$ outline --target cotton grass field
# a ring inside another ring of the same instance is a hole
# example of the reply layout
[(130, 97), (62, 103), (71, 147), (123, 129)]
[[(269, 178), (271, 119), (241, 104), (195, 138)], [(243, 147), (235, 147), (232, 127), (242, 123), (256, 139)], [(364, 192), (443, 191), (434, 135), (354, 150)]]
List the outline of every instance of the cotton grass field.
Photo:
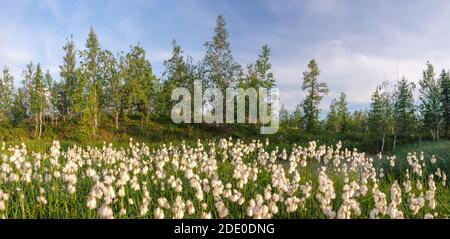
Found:
[(340, 143), (334, 146), (320, 145), (313, 141), (305, 147), (293, 145), (288, 149), (279, 148), (268, 141), (248, 141), (223, 139), (198, 141), (192, 144), (184, 143), (150, 146), (130, 140), (127, 147), (116, 147), (105, 143), (102, 147), (80, 146), (74, 145), (63, 150), (57, 140), (45, 153), (29, 151), (25, 145), (3, 145), (0, 152), (0, 217), (5, 218), (134, 218), (148, 219), (213, 218), (317, 218), (321, 219), (376, 218), (448, 218), (450, 214), (450, 192), (446, 171), (439, 166), (448, 164), (445, 158), (419, 153), (410, 153), (401, 158), (393, 156), (369, 156), (356, 150), (343, 149)]

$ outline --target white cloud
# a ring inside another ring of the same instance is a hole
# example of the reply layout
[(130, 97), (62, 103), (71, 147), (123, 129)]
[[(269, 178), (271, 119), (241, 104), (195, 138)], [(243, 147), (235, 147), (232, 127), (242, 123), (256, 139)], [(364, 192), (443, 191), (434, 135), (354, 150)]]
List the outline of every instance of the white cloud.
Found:
[[(377, 85), (386, 80), (393, 83), (399, 77), (404, 76), (411, 81), (418, 82), (421, 76), (422, 71), (425, 67), (425, 63), (426, 59), (420, 57), (414, 58), (395, 58), (371, 55), (353, 51), (347, 48), (338, 41), (333, 41), (329, 43), (320, 44), (312, 48), (307, 50), (316, 59), (321, 70), (320, 80), (326, 82), (330, 90), (329, 94), (324, 98), (321, 108), (327, 109), (331, 99), (338, 97), (341, 92), (346, 92), (348, 103), (357, 105), (366, 104), (370, 102), (371, 95)], [(306, 66), (309, 59), (301, 56), (298, 57), (294, 56), (288, 58), (274, 59), (274, 71), (280, 88), (281, 102), (291, 109), (297, 104), (303, 100), (304, 94), (301, 90), (302, 72), (306, 70)], [(446, 68), (449, 61), (436, 58), (432, 62), (438, 71), (442, 68)]]
[[(311, 57), (316, 59), (322, 71), (320, 78), (329, 85), (330, 93), (324, 100), (321, 107), (326, 110), (332, 98), (338, 97), (341, 91), (346, 93), (350, 104), (360, 105), (369, 104), (371, 94), (375, 87), (384, 80), (393, 80), (404, 75), (410, 80), (418, 82), (427, 59), (435, 65), (437, 72), (441, 69), (450, 67), (450, 34), (447, 23), (450, 19), (450, 3), (443, 2), (419, 11), (411, 7), (404, 11), (394, 11), (396, 5), (389, 1), (381, 1), (372, 8), (358, 9), (362, 6), (350, 1), (321, 0), (308, 1), (287, 0), (282, 2), (265, 1), (263, 5), (274, 15), (267, 17), (267, 22), (252, 27), (252, 14), (245, 15), (235, 6), (228, 3), (221, 3), (219, 9), (200, 1), (181, 1), (169, 12), (197, 29), (190, 29), (194, 37), (177, 39), (183, 49), (197, 61), (203, 58), (204, 50), (201, 46), (212, 34), (217, 14), (224, 13), (231, 33), (231, 46), (236, 59), (243, 65), (254, 62), (262, 44), (268, 44), (272, 49), (272, 62), (280, 90), (281, 102), (291, 110), (305, 97), (301, 89), (302, 73)], [(132, 12), (148, 6), (150, 10), (160, 11), (161, 2), (137, 0), (131, 3), (112, 1), (103, 4), (105, 8), (101, 13), (91, 9), (88, 1), (78, 1), (69, 5), (74, 9), (67, 10), (67, 5), (55, 0), (45, 0), (37, 2), (39, 7), (48, 11), (53, 22), (48, 26), (39, 26), (23, 15), (31, 1), (25, 0), (13, 3), (7, 1), (5, 8), (0, 9), (0, 20), (2, 24), (2, 34), (0, 34), (0, 67), (8, 65), (18, 81), (25, 66), (29, 61), (42, 63), (45, 70), (49, 68), (56, 78), (63, 52), (61, 48), (64, 44), (67, 34), (74, 33), (77, 47), (82, 47), (89, 28), (95, 20), (100, 19), (100, 29), (96, 26), (102, 46), (113, 51), (127, 50), (129, 45), (141, 42), (148, 52), (148, 56), (155, 69), (155, 74), (162, 73), (162, 62), (171, 56), (170, 40), (166, 44), (157, 41), (162, 36), (153, 36), (155, 29), (145, 32), (142, 26), (142, 15), (135, 16)], [(125, 15), (107, 21), (104, 14), (130, 4), (134, 5)], [(162, 22), (160, 27), (177, 29), (177, 26), (165, 25)], [(361, 18), (354, 18), (354, 13)]]
[[(411, 81), (418, 82), (425, 67), (425, 63), (428, 59), (434, 65), (437, 72), (450, 67), (450, 43), (450, 34), (447, 23), (450, 19), (450, 3), (435, 1), (419, 9), (412, 7), (398, 9), (402, 4), (383, 1), (372, 3), (372, 7), (356, 7), (348, 2), (343, 1), (338, 4), (334, 1), (323, 0), (319, 1), (289, 1), (281, 3), (272, 1), (265, 2), (274, 15), (286, 16), (286, 20), (277, 28), (264, 35), (257, 35), (269, 41), (269, 45), (277, 47), (273, 60), (274, 70), (280, 87), (281, 101), (291, 109), (304, 98), (301, 91), (302, 72), (306, 70), (307, 62), (312, 58), (316, 59), (322, 72), (320, 79), (328, 84), (330, 91), (322, 103), (322, 108), (327, 109), (332, 98), (339, 96), (340, 92), (346, 92), (349, 103), (360, 106), (369, 104), (372, 93), (376, 86), (385, 80), (394, 81), (399, 77), (404, 76)], [(320, 15), (306, 19), (305, 15)], [(423, 6), (418, 2), (412, 2), (416, 6)], [(338, 15), (345, 12), (345, 16)]]
[(306, 4), (306, 7), (307, 11), (313, 14), (323, 14), (328, 13), (334, 10), (337, 6), (337, 1), (335, 0), (316, 0), (312, 1), (308, 1)]

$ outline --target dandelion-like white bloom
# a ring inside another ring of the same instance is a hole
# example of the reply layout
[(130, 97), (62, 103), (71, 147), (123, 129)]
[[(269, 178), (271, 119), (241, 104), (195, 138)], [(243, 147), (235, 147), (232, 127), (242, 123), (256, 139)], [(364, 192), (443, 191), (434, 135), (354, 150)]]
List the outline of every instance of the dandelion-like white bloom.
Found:
[(185, 203), (182, 198), (181, 196), (177, 196), (172, 206), (172, 209), (171, 209), (173, 216), (174, 219), (183, 219), (185, 214)]
[(0, 189), (0, 211), (5, 211), (6, 205), (5, 207), (6, 200), (7, 202), (9, 198), (9, 194), (5, 192)]
[(113, 211), (109, 206), (105, 204), (104, 206), (103, 204), (103, 206), (99, 208), (98, 212), (100, 219), (114, 219), (113, 212)]
[(435, 155), (432, 155), (430, 162), (433, 164), (436, 164), (437, 160)]
[(320, 171), (319, 176), (319, 186), (318, 190), (320, 191), (316, 194), (316, 197), (320, 203), (321, 209), (322, 207), (323, 212), (327, 217), (331, 219), (334, 218), (336, 214), (333, 210), (331, 204), (332, 200), (335, 199), (336, 195), (333, 186), (333, 181), (329, 179), (325, 172), (324, 168)]
[(431, 210), (435, 209), (436, 205), (435, 195), (436, 191), (436, 185), (434, 181), (434, 177), (431, 173), (431, 175), (429, 175), (428, 185), (429, 189), (426, 191), (426, 195), (425, 197), (428, 202), (428, 205)]
[(378, 189), (378, 184), (375, 183), (372, 191), (375, 204), (375, 208), (372, 210), (370, 214), (370, 218), (375, 219), (373, 218), (378, 218), (379, 214), (384, 215), (385, 215), (387, 208), (387, 204), (386, 195)]
[[(293, 145), (291, 150), (275, 146), (268, 150), (270, 141), (252, 140), (248, 142), (230, 139), (198, 140), (196, 144), (165, 144), (152, 148), (131, 139), (127, 148), (117, 148), (105, 143), (100, 147), (80, 147), (75, 145), (62, 151), (58, 141), (54, 141), (48, 153), (28, 152), (25, 145), (11, 146), (2, 145), (0, 153), (0, 216), (15, 215), (7, 211), (14, 207), (8, 195), (18, 195), (18, 203), (34, 210), (29, 204), (34, 205), (41, 210), (54, 204), (48, 202), (56, 197), (69, 198), (80, 201), (86, 200), (83, 212), (88, 211), (87, 215), (97, 212), (100, 218), (114, 218), (114, 210), (118, 210), (116, 216), (123, 218), (213, 218), (248, 217), (258, 219), (268, 219), (275, 216), (282, 217), (290, 213), (294, 216), (299, 210), (306, 211), (318, 210), (328, 218), (405, 218), (404, 208), (411, 217), (437, 218), (436, 210), (439, 187), (446, 185), (447, 176), (443, 170), (435, 167), (438, 159), (433, 155), (428, 164), (423, 154), (409, 153), (406, 159), (409, 168), (391, 185), (386, 183), (392, 178), (391, 171), (379, 166), (377, 160), (357, 151), (343, 148), (340, 141), (333, 147), (321, 145), (316, 141), (310, 141), (306, 147)], [(394, 156), (384, 157), (380, 153), (378, 160), (385, 160), (392, 167), (402, 160)], [(364, 216), (360, 206), (364, 200), (365, 206), (368, 199), (373, 201), (373, 207)], [(310, 202), (318, 203), (319, 208), (308, 208)], [(422, 178), (425, 172), (430, 175), (426, 178)], [(236, 213), (241, 207), (244, 213)]]
[(391, 203), (390, 203), (388, 208), (387, 209), (387, 213), (390, 217), (392, 219), (402, 219), (404, 214), (403, 213), (398, 207), (401, 204), (402, 200), (401, 190), (396, 180), (392, 185), (391, 188)]
[(228, 214), (229, 213), (228, 209), (222, 201), (220, 201), (215, 203), (215, 206), (219, 214), (220, 219), (221, 218), (225, 218)]
[(154, 212), (154, 218), (157, 219), (164, 219), (165, 217), (165, 215), (163, 209), (162, 209), (159, 207), (157, 207)]

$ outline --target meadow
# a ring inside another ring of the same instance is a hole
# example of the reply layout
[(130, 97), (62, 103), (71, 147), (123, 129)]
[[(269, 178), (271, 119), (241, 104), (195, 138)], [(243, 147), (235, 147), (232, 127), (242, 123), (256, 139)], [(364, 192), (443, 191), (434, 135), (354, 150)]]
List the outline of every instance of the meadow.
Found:
[(314, 141), (300, 145), (292, 144), (288, 147), (280, 146), (267, 140), (248, 140), (223, 138), (192, 141), (175, 141), (171, 143), (145, 144), (131, 139), (128, 143), (114, 144), (104, 143), (90, 146), (67, 142), (63, 147), (59, 141), (37, 147), (35, 142), (3, 144), (0, 153), (0, 217), (5, 218), (220, 218), (411, 218), (448, 218), (450, 214), (450, 189), (448, 185), (448, 158), (449, 141), (401, 146), (394, 155), (369, 155), (354, 149), (345, 149), (340, 141), (335, 145), (323, 145)]
[[(450, 70), (438, 51), (420, 51), (440, 45), (435, 40), (447, 35), (435, 29), (435, 19), (447, 19), (448, 14), (427, 16), (414, 29), (414, 21), (400, 21), (416, 15), (409, 12), (401, 19), (401, 11), (413, 9), (405, 6), (370, 7), (366, 9), (352, 3), (348, 10), (334, 8), (310, 14), (308, 4), (301, 0), (301, 12), (293, 6), (284, 7), (250, 6), (260, 14), (249, 14), (231, 6), (206, 12), (182, 5), (180, 11), (155, 8), (162, 4), (128, 4), (120, 9), (146, 10), (140, 14), (118, 13), (118, 24), (107, 24), (113, 8), (95, 4), (85, 9), (65, 3), (37, 6), (28, 2), (5, 10), (25, 17), (4, 19), (8, 29), (21, 29), (1, 43), (7, 45), (6, 57), (0, 56), (0, 217), (6, 219), (65, 218), (102, 219), (174, 219), (189, 218), (219, 219), (264, 218), (349, 219), (353, 218), (390, 219), (448, 218), (450, 213)], [(66, 14), (53, 14), (65, 10), (78, 13), (94, 10), (94, 14), (74, 18)], [(387, 31), (374, 26), (374, 19), (389, 19)], [(371, 18), (352, 27), (351, 20), (367, 15)], [(330, 29), (307, 22), (340, 23)], [(260, 132), (263, 126), (276, 126), (274, 132)], [(218, 15), (214, 23), (211, 16), (222, 11), (228, 16)], [(349, 18), (341, 16), (341, 12), (357, 14)], [(425, 11), (418, 7), (423, 13), (438, 14), (435, 10)], [(245, 94), (226, 94), (231, 89)], [(170, 44), (166, 36), (177, 36)], [(75, 21), (62, 21), (66, 15)], [(224, 20), (233, 17), (230, 26)], [(100, 27), (101, 37), (93, 28)], [(32, 44), (20, 39), (32, 39)]]

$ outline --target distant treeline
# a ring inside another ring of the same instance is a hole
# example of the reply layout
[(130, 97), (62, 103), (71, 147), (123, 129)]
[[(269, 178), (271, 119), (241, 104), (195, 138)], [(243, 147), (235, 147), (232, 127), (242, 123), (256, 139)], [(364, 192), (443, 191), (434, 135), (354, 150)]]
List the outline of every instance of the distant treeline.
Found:
[[(103, 48), (93, 28), (90, 33), (83, 49), (78, 49), (71, 37), (63, 48), (65, 54), (59, 67), (60, 81), (55, 81), (47, 69), (46, 73), (40, 64), (29, 63), (23, 72), (20, 89), (14, 87), (14, 78), (10, 73), (8, 67), (4, 67), (0, 82), (0, 120), (2, 129), (23, 128), (31, 130), (33, 136), (40, 138), (47, 127), (75, 126), (76, 133), (86, 138), (97, 137), (99, 128), (106, 122), (113, 122), (116, 129), (120, 128), (122, 122), (132, 117), (138, 117), (143, 121), (155, 116), (166, 119), (167, 124), (171, 124), (169, 119), (172, 107), (176, 102), (171, 100), (171, 91), (177, 87), (184, 87), (193, 92), (193, 80), (202, 80), (205, 86), (218, 88), (223, 91), (229, 87), (254, 88), (263, 87), (269, 90), (277, 86), (270, 61), (270, 48), (264, 45), (255, 62), (244, 67), (234, 60), (231, 50), (224, 18), (220, 15), (217, 19), (214, 36), (204, 44), (206, 52), (204, 57), (201, 61), (194, 63), (192, 57), (186, 55), (174, 39), (173, 44), (172, 56), (164, 62), (165, 70), (160, 78), (155, 76), (145, 51), (141, 45), (131, 46), (128, 51), (115, 54)], [(288, 112), (284, 106), (280, 113), (282, 128), (295, 129), (317, 135), (325, 132), (366, 134), (380, 142), (382, 152), (389, 137), (395, 146), (397, 139), (403, 140), (440, 139), (449, 137), (450, 113), (450, 80), (449, 71), (442, 70), (441, 74), (437, 77), (432, 64), (428, 62), (419, 85), (419, 100), (414, 99), (415, 84), (404, 78), (398, 79), (395, 85), (390, 87), (386, 82), (378, 86), (372, 96), (372, 102), (368, 110), (350, 112), (347, 108), (346, 95), (342, 92), (340, 97), (332, 101), (328, 115), (323, 121), (319, 117), (319, 105), (324, 95), (328, 93), (328, 86), (319, 80), (320, 71), (316, 60), (311, 60), (308, 65), (308, 70), (304, 72), (301, 87), (306, 93), (306, 97), (296, 108), (295, 112)]]
[(280, 113), (281, 120), (284, 126), (301, 129), (319, 134), (324, 131), (345, 134), (364, 134), (380, 145), (379, 151), (383, 152), (387, 138), (394, 144), (390, 148), (395, 150), (398, 140), (409, 142), (415, 141), (448, 139), (450, 122), (450, 72), (443, 70), (437, 78), (433, 65), (428, 62), (419, 83), (419, 97), (416, 101), (413, 93), (417, 85), (404, 78), (398, 79), (394, 85), (390, 87), (388, 82), (384, 82), (377, 87), (372, 95), (369, 110), (349, 112), (345, 93), (341, 93), (340, 97), (332, 101), (329, 112), (325, 120), (320, 121), (318, 115), (318, 106), (322, 97), (328, 90), (325, 83), (316, 80), (320, 72), (315, 62), (311, 60), (308, 71), (304, 73), (303, 89), (307, 91), (307, 98), (297, 106), (294, 112), (290, 113), (283, 107)]

